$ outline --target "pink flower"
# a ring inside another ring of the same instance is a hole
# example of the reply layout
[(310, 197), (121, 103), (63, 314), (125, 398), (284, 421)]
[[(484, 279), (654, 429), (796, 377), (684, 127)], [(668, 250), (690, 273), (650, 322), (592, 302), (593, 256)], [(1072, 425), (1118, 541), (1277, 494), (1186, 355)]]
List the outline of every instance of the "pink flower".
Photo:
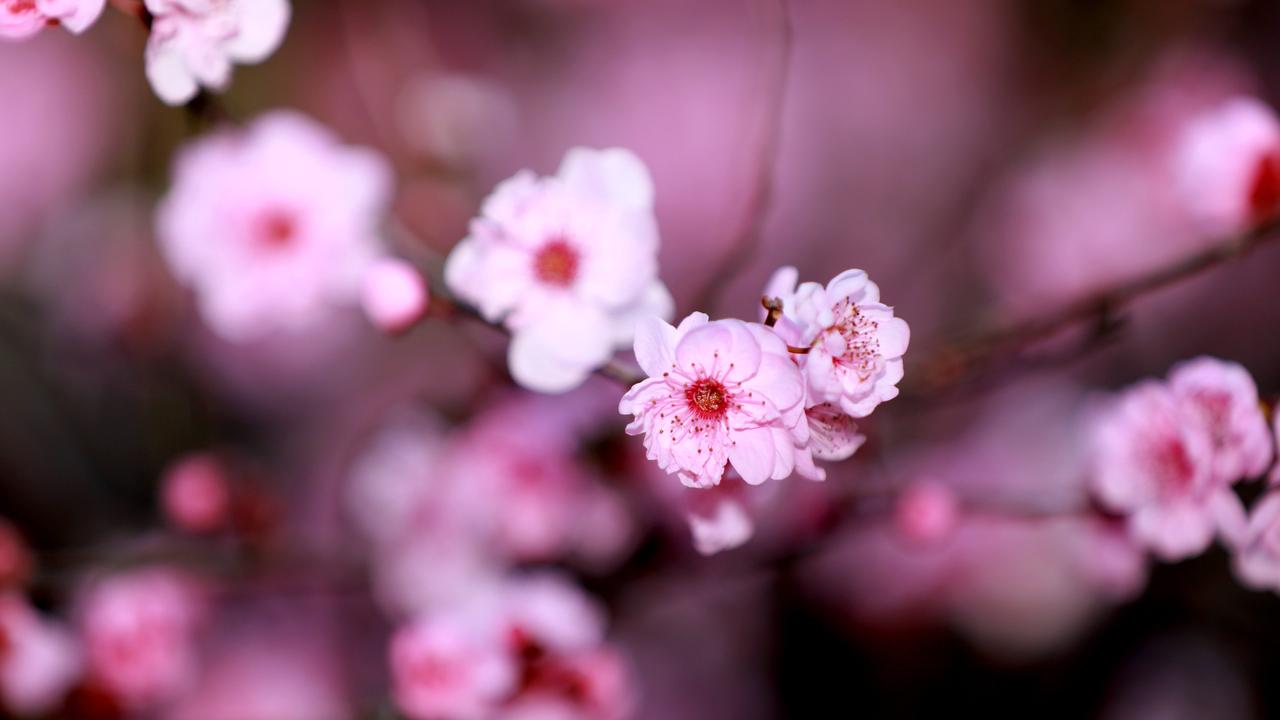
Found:
[(518, 677), (515, 659), (499, 629), (482, 618), (460, 613), (443, 613), (422, 618), (396, 631), (389, 648), (396, 704), (408, 718), (427, 720), (442, 718), (479, 719), (493, 717), (498, 704), (516, 689)]
[(105, 7), (106, 0), (0, 0), (0, 38), (15, 40), (25, 39), (34, 35), (47, 26), (60, 25), (77, 34), (82, 33), (96, 21)]
[(556, 176), (540, 178), (526, 170), (498, 185), (483, 205), (481, 216), (472, 222), (470, 234), (451, 253), (446, 268), (446, 281), (451, 290), (493, 322), (502, 321), (513, 335), (509, 350), (511, 375), (524, 387), (543, 392), (562, 392), (578, 385), (617, 350), (630, 345), (639, 319), (655, 316), (669, 318), (674, 305), (665, 287), (657, 278), (658, 231), (653, 211), (653, 186), (648, 172), (641, 160), (625, 149), (596, 150), (576, 147), (567, 153)]
[(0, 595), (0, 700), (5, 708), (19, 715), (42, 715), (54, 709), (81, 674), (82, 664), (79, 650), (70, 632), (60, 625), (43, 618), (20, 596), (12, 594)]
[(632, 716), (635, 703), (634, 685), (629, 664), (621, 654), (609, 647), (603, 647), (565, 657), (553, 657), (535, 664), (527, 674), (526, 683), (519, 696), (496, 716), (500, 720), (623, 720)]
[(894, 317), (893, 309), (881, 303), (878, 287), (860, 270), (849, 270), (840, 274), (824, 287), (812, 282), (796, 285), (798, 274), (794, 267), (785, 267), (778, 270), (769, 282), (765, 295), (782, 301), (783, 315), (774, 328), (789, 345), (810, 349), (807, 354), (799, 357), (808, 384), (810, 405), (825, 401), (838, 404), (845, 413), (854, 417), (866, 417), (878, 404), (898, 396), (897, 384), (903, 377), (903, 357), (909, 342), (909, 328), (903, 319)]
[(1203, 114), (1188, 125), (1175, 156), (1174, 167), (1183, 201), (1208, 233), (1238, 232), (1273, 216), (1280, 207), (1280, 125), (1273, 110), (1258, 100), (1247, 97), (1236, 97)]
[(395, 258), (385, 258), (376, 262), (365, 277), (362, 295), (362, 305), (366, 315), (375, 326), (386, 332), (394, 334), (405, 331), (424, 316), (428, 306), (428, 295), (426, 283), (421, 274), (409, 263)]
[(841, 461), (850, 457), (865, 443), (866, 437), (857, 432), (857, 426), (853, 418), (843, 413), (840, 409), (828, 402), (824, 402), (805, 409), (811, 436), (809, 446), (815, 458), (828, 461)]
[(226, 522), (230, 504), (230, 492), (225, 471), (218, 459), (208, 454), (196, 454), (181, 459), (166, 471), (163, 481), (162, 500), (166, 516), (177, 527), (196, 533), (208, 532), (219, 528)]
[(1091, 430), (1094, 455), (1093, 488), (1100, 501), (1111, 510), (1128, 516), (1130, 529), (1137, 540), (1153, 549), (1162, 559), (1173, 561), (1199, 554), (1208, 547), (1218, 526), (1239, 502), (1226, 482), (1214, 476), (1214, 440), (1202, 422), (1200, 411), (1163, 384), (1148, 380), (1127, 390), (1098, 415)]
[(635, 415), (627, 430), (628, 434), (643, 434), (648, 458), (692, 488), (718, 485), (728, 462), (748, 484), (756, 485), (771, 479), (783, 479), (795, 471), (820, 476), (806, 447), (810, 433), (804, 411), (804, 382), (782, 339), (763, 326), (730, 319), (710, 322), (705, 314), (693, 313), (676, 328), (654, 317), (639, 323), (634, 354), (648, 378), (629, 389), (618, 406), (621, 413)]
[(1280, 592), (1280, 492), (1273, 490), (1258, 500), (1249, 514), (1247, 526), (1233, 549), (1233, 564), (1236, 576), (1246, 585), (1252, 588)]
[(153, 20), (146, 51), (146, 73), (154, 91), (168, 105), (181, 105), (195, 97), (201, 86), (220, 91), (229, 86), (233, 64), (256, 64), (268, 58), (281, 44), (290, 19), (291, 10), (288, 0), (144, 0)]
[(910, 485), (904, 490), (899, 498), (895, 516), (896, 525), (901, 535), (909, 540), (922, 543), (930, 543), (943, 540), (954, 530), (958, 522), (960, 509), (958, 500), (951, 488), (941, 482), (921, 481)]
[(148, 707), (171, 698), (190, 684), (196, 677), (195, 633), (202, 619), (203, 607), (196, 588), (190, 579), (173, 571), (161, 569), (143, 569), (122, 573), (102, 580), (91, 586), (83, 599), (81, 623), (91, 675), (129, 708)]
[(588, 650), (602, 643), (605, 635), (606, 617), (602, 607), (565, 576), (554, 572), (545, 571), (511, 578), (503, 589), (502, 607), (507, 626), (525, 642), (535, 643), (543, 651), (566, 653)]
[(377, 228), (391, 201), (391, 172), (386, 162), (372, 151), (342, 146), (328, 130), (302, 115), (278, 111), (259, 120), (243, 132), (225, 133), (197, 141), (182, 152), (176, 164), (173, 187), (157, 211), (157, 234), (169, 265), (180, 280), (192, 287), (204, 318), (218, 334), (233, 340), (245, 340), (277, 330), (303, 330), (335, 305), (357, 304), (366, 273), (383, 251)]
[(1215, 480), (1222, 483), (1233, 483), (1241, 479), (1259, 477), (1268, 467), (1273, 455), (1273, 443), (1270, 430), (1261, 408), (1256, 386), (1248, 371), (1238, 364), (1209, 357), (1202, 357), (1179, 364), (1170, 373), (1168, 381), (1171, 389), (1200, 421), (1211, 440), (1213, 453), (1212, 464)]
[(704, 556), (710, 556), (742, 546), (752, 538), (755, 532), (755, 522), (742, 499), (718, 491), (727, 485), (723, 484), (713, 489), (688, 490), (690, 506), (686, 516), (695, 549)]

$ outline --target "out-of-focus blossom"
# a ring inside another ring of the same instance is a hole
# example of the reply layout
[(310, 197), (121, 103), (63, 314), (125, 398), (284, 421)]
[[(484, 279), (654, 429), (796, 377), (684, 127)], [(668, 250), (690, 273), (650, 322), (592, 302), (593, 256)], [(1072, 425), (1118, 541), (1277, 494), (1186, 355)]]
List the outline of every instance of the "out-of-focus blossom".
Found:
[(953, 491), (945, 485), (933, 482), (923, 481), (908, 486), (899, 498), (895, 517), (899, 531), (909, 540), (925, 543), (941, 540), (954, 530), (958, 520), (958, 502)]
[(202, 86), (217, 91), (225, 90), (230, 83), (233, 64), (257, 64), (270, 56), (281, 44), (288, 26), (291, 12), (289, 0), (144, 0), (153, 19), (146, 51), (146, 74), (155, 93), (167, 104), (180, 105), (194, 98)]
[(185, 530), (200, 533), (216, 530), (226, 522), (230, 504), (230, 492), (226, 472), (221, 461), (209, 454), (196, 454), (181, 459), (167, 470), (163, 479), (162, 496), (164, 512), (171, 523)]
[(1189, 123), (1177, 149), (1174, 162), (1177, 182), (1184, 201), (1207, 233), (1221, 234), (1241, 231), (1261, 221), (1272, 218), (1280, 207), (1280, 122), (1271, 108), (1251, 97), (1236, 97), (1206, 111)]
[(82, 673), (82, 661), (80, 652), (71, 633), (59, 624), (43, 618), (22, 598), (14, 594), (0, 595), (0, 700), (6, 709), (21, 716), (41, 715), (55, 708)]
[(158, 209), (157, 232), (168, 263), (179, 279), (193, 288), (203, 317), (216, 332), (231, 340), (245, 340), (277, 330), (302, 330), (335, 306), (358, 304), (366, 273), (384, 250), (377, 229), (390, 204), (391, 170), (383, 158), (368, 150), (343, 146), (325, 127), (295, 112), (275, 112), (260, 119), (243, 132), (228, 132), (200, 140), (182, 151), (176, 163), (172, 190)]
[(390, 658), (396, 703), (402, 712), (415, 720), (433, 720), (437, 718), (479, 719), (493, 716), (497, 705), (516, 689), (518, 680), (516, 662), (498, 627), (481, 618), (459, 613), (452, 615), (440, 613), (418, 620), (398, 630), (391, 641)]
[(728, 462), (749, 485), (787, 477), (795, 471), (821, 477), (807, 448), (809, 432), (803, 406), (805, 392), (802, 378), (783, 341), (765, 326), (729, 319), (711, 322), (704, 313), (693, 313), (676, 328), (654, 317), (641, 322), (637, 330), (634, 352), (647, 378), (630, 389), (621, 400), (619, 412), (636, 417), (626, 428), (629, 435), (643, 434), (648, 458), (692, 488), (718, 485)]
[(384, 258), (377, 261), (369, 271), (364, 281), (362, 296), (362, 305), (366, 315), (375, 326), (384, 331), (393, 334), (403, 332), (423, 317), (428, 307), (428, 292), (425, 279), (410, 263), (394, 258)]
[(624, 720), (632, 716), (635, 703), (635, 691), (630, 666), (621, 654), (611, 648), (604, 647), (556, 659), (549, 663), (534, 666), (524, 679), (524, 686), (518, 698), (498, 715), (499, 720)]
[(274, 627), (252, 627), (250, 632), (237, 632), (228, 640), (223, 640), (224, 630), (218, 633), (220, 646), (202, 669), (197, 686), (177, 699), (164, 713), (165, 720), (282, 720), (286, 718), (313, 720), (343, 720), (356, 715), (345, 694), (338, 661), (332, 650), (308, 636), (300, 638)]
[(32, 570), (33, 560), (27, 545), (18, 529), (6, 520), (0, 519), (0, 588), (6, 588), (20, 585), (26, 581)]
[(548, 572), (512, 577), (504, 591), (503, 605), (506, 622), (527, 641), (534, 642), (545, 651), (572, 652), (593, 648), (604, 640), (606, 619), (603, 608), (564, 575)]
[(107, 0), (0, 0), (0, 39), (20, 40), (31, 37), (47, 26), (60, 25), (77, 34), (83, 33), (100, 17)]
[(203, 603), (198, 589), (191, 578), (167, 569), (153, 568), (125, 572), (99, 580), (88, 589), (82, 600), (80, 626), (85, 645), (90, 675), (126, 707), (141, 709), (170, 699), (194, 682), (197, 672), (196, 633), (202, 621)]
[(723, 483), (714, 490), (689, 490), (693, 505), (687, 515), (688, 522), (694, 546), (700, 554), (709, 556), (741, 546), (751, 539), (755, 529), (753, 519), (745, 506), (739, 499), (717, 492), (719, 487), (726, 487)]
[(1250, 510), (1247, 526), (1233, 548), (1233, 563), (1236, 576), (1247, 586), (1257, 589), (1265, 589), (1280, 593), (1280, 492), (1272, 490), (1260, 499)]
[(1240, 479), (1258, 477), (1267, 469), (1273, 455), (1273, 442), (1268, 424), (1261, 408), (1256, 385), (1247, 370), (1238, 364), (1209, 357), (1201, 357), (1178, 365), (1169, 373), (1169, 386), (1199, 420), (1212, 441), (1213, 456), (1212, 463), (1215, 480), (1222, 483), (1233, 483)]
[(1164, 559), (1172, 561), (1196, 555), (1206, 549), (1213, 538), (1222, 511), (1239, 503), (1226, 481), (1215, 478), (1213, 439), (1191, 406), (1163, 384), (1147, 380), (1131, 388), (1099, 411), (1092, 428), (1093, 468), (1093, 487), (1099, 499), (1111, 510), (1127, 515), (1133, 535)]
[(835, 277), (825, 286), (810, 281), (797, 286), (798, 273), (794, 267), (783, 267), (773, 275), (764, 293), (767, 297), (781, 299), (783, 312), (774, 329), (789, 345), (808, 349), (807, 354), (798, 356), (808, 384), (810, 405), (825, 402), (837, 403), (844, 412), (854, 417), (866, 417), (878, 404), (898, 396), (897, 384), (903, 377), (903, 358), (909, 343), (909, 328), (905, 321), (894, 316), (893, 309), (880, 302), (879, 288), (860, 270), (848, 270)]
[(567, 153), (556, 176), (540, 178), (526, 170), (498, 185), (471, 226), (471, 233), (450, 254), (446, 268), (446, 283), (461, 298), (474, 304), (490, 322), (503, 322), (513, 335), (509, 350), (509, 364), (513, 377), (524, 386), (541, 392), (563, 392), (580, 384), (592, 370), (604, 364), (615, 350), (630, 346), (638, 320), (653, 316), (669, 318), (673, 310), (672, 298), (657, 277), (658, 230), (653, 212), (653, 186), (647, 169), (636, 155), (622, 149), (594, 150), (576, 147)]

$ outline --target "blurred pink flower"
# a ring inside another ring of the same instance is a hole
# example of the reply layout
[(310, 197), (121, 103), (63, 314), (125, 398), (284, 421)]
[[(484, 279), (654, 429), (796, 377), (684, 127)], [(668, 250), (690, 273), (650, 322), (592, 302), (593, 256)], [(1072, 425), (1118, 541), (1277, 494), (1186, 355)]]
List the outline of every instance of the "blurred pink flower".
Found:
[(20, 40), (31, 37), (47, 26), (60, 25), (77, 34), (82, 33), (98, 19), (106, 5), (106, 0), (0, 0), (0, 39)]
[(1132, 534), (1168, 562), (1199, 554), (1208, 547), (1224, 513), (1239, 502), (1226, 481), (1215, 477), (1213, 438), (1203, 424), (1199, 413), (1164, 384), (1147, 380), (1131, 388), (1099, 410), (1091, 428), (1093, 453), (1093, 489), (1102, 503), (1112, 510), (1127, 516)]
[(327, 129), (307, 117), (291, 112), (276, 112), (263, 117), (241, 132), (227, 132), (200, 140), (183, 150), (175, 165), (173, 188), (157, 210), (157, 234), (169, 265), (179, 279), (194, 289), (203, 317), (216, 332), (231, 340), (245, 340), (277, 330), (303, 330), (336, 304), (357, 304), (366, 272), (383, 250), (377, 227), (387, 212), (392, 191), (391, 170), (384, 159), (368, 150), (343, 146)]
[(719, 491), (729, 485), (727, 479), (715, 488), (685, 490), (691, 504), (686, 516), (695, 549), (702, 555), (708, 556), (739, 547), (749, 541), (756, 531), (754, 521), (742, 499)]
[(146, 50), (146, 73), (154, 91), (166, 104), (179, 105), (194, 99), (201, 86), (218, 91), (224, 90), (230, 83), (233, 63), (252, 64), (261, 62), (274, 53), (283, 40), (291, 12), (289, 0), (144, 0), (153, 20)]
[(43, 618), (20, 596), (13, 594), (0, 595), (0, 700), (5, 708), (19, 715), (42, 715), (54, 709), (82, 673), (82, 659), (72, 634), (61, 625)]
[(525, 642), (535, 643), (544, 651), (566, 653), (592, 649), (604, 641), (606, 622), (605, 612), (595, 599), (585, 593), (566, 576), (551, 571), (544, 571), (511, 578), (504, 587), (502, 603), (505, 620), (509, 628)]
[(543, 392), (563, 392), (580, 384), (594, 369), (604, 364), (615, 350), (630, 346), (638, 319), (654, 316), (670, 318), (674, 301), (657, 277), (658, 230), (653, 212), (653, 185), (644, 163), (628, 150), (572, 148), (566, 155), (556, 176), (539, 178), (527, 169), (498, 185), (471, 226), (471, 234), (454, 248), (446, 265), (446, 282), (452, 291), (477, 307), (490, 322), (503, 322), (513, 333), (508, 360), (513, 377), (524, 387)]
[(912, 484), (904, 489), (898, 500), (895, 518), (899, 532), (906, 538), (915, 542), (928, 543), (942, 540), (954, 530), (959, 520), (958, 501), (954, 493), (948, 486), (935, 482), (923, 481)]
[(897, 384), (903, 377), (903, 356), (908, 348), (910, 333), (906, 322), (894, 316), (892, 308), (881, 303), (878, 286), (861, 270), (848, 270), (835, 277), (825, 287), (810, 281), (797, 286), (798, 272), (793, 266), (777, 270), (765, 290), (766, 297), (782, 299), (783, 313), (774, 330), (790, 345), (810, 349), (808, 353), (799, 357), (808, 384), (810, 405), (825, 401), (836, 403), (852, 417), (866, 417), (879, 404), (898, 396)]
[(1233, 549), (1233, 564), (1236, 576), (1246, 585), (1252, 588), (1280, 593), (1280, 491), (1272, 490), (1257, 501), (1250, 511), (1246, 528), (1241, 534)]
[(632, 716), (635, 703), (635, 692), (630, 667), (622, 655), (611, 648), (604, 647), (535, 665), (526, 675), (520, 695), (497, 715), (498, 720), (623, 720)]
[(782, 339), (763, 326), (730, 319), (710, 321), (704, 313), (693, 313), (675, 328), (655, 317), (641, 322), (637, 330), (634, 353), (648, 378), (630, 389), (619, 404), (620, 413), (634, 415), (635, 420), (627, 426), (627, 434), (644, 434), (647, 457), (691, 487), (709, 487), (720, 483), (727, 461), (748, 484), (758, 485), (770, 479), (783, 479), (797, 470), (803, 474), (820, 476), (807, 447), (809, 432), (803, 409), (804, 382)]
[(197, 630), (203, 617), (203, 603), (193, 579), (172, 570), (150, 568), (124, 572), (100, 580), (90, 586), (82, 600), (80, 625), (86, 648), (90, 674), (128, 708), (146, 708), (170, 699), (186, 688), (196, 679), (197, 663), (195, 644)]
[(390, 660), (397, 706), (407, 717), (418, 720), (489, 718), (494, 716), (497, 705), (516, 689), (518, 678), (516, 661), (498, 627), (484, 618), (465, 613), (434, 613), (398, 629), (391, 641)]
[(362, 305), (366, 315), (374, 325), (385, 332), (396, 334), (406, 330), (423, 317), (428, 307), (428, 292), (425, 279), (410, 263), (396, 258), (384, 258), (377, 261), (365, 276), (362, 297)]
[(1261, 406), (1256, 385), (1247, 370), (1239, 364), (1210, 357), (1201, 357), (1178, 364), (1171, 370), (1168, 380), (1170, 388), (1200, 421), (1211, 440), (1213, 453), (1212, 463), (1214, 478), (1217, 482), (1230, 484), (1242, 479), (1258, 477), (1266, 471), (1273, 457), (1273, 439)]
[(1271, 108), (1252, 97), (1235, 97), (1203, 112), (1188, 124), (1174, 155), (1174, 169), (1183, 200), (1207, 233), (1222, 234), (1242, 231), (1259, 222), (1271, 218), (1280, 208), (1280, 122)]
[(178, 528), (197, 533), (207, 532), (218, 529), (226, 522), (230, 506), (230, 492), (227, 475), (221, 462), (211, 454), (199, 453), (182, 458), (166, 470), (163, 480), (162, 497), (164, 511), (170, 522)]

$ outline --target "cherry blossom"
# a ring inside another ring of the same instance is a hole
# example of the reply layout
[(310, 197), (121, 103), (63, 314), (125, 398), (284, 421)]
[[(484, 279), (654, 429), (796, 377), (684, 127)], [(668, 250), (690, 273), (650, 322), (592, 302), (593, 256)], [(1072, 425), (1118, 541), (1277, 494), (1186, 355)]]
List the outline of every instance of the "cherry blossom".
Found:
[(185, 530), (198, 533), (216, 530), (226, 522), (230, 507), (230, 493), (227, 477), (221, 462), (217, 458), (207, 454), (196, 454), (181, 459), (166, 471), (163, 481), (162, 500), (165, 514), (174, 525)]
[(1168, 381), (1172, 390), (1201, 422), (1212, 441), (1214, 477), (1218, 482), (1229, 483), (1262, 475), (1269, 466), (1273, 453), (1273, 442), (1267, 422), (1260, 405), (1257, 388), (1250, 374), (1239, 364), (1208, 357), (1202, 357), (1179, 364), (1170, 372)]
[(196, 587), (191, 579), (175, 571), (159, 568), (143, 568), (103, 578), (90, 587), (82, 601), (80, 624), (86, 648), (90, 675), (128, 707), (144, 708), (169, 699), (187, 687), (196, 678), (195, 634), (202, 620), (203, 605)]
[(83, 33), (99, 18), (106, 4), (106, 0), (0, 0), (0, 39), (21, 40), (32, 36), (49, 26), (60, 25), (77, 34)]
[(83, 667), (80, 651), (71, 633), (60, 624), (42, 617), (21, 597), (15, 594), (2, 594), (0, 598), (0, 648), (0, 705), (19, 715), (42, 715), (55, 708), (73, 684), (79, 679)]
[(1272, 218), (1280, 208), (1280, 124), (1273, 110), (1258, 100), (1247, 97), (1235, 97), (1202, 114), (1188, 125), (1175, 155), (1174, 167), (1183, 201), (1207, 233), (1239, 232), (1258, 222)]
[(182, 151), (176, 163), (172, 188), (157, 210), (157, 231), (164, 255), (175, 275), (194, 290), (201, 314), (215, 332), (229, 340), (247, 340), (279, 330), (302, 331), (336, 306), (358, 304), (367, 270), (384, 251), (377, 227), (389, 207), (392, 181), (390, 168), (381, 157), (368, 150), (343, 146), (328, 130), (302, 115), (277, 111), (258, 120), (242, 132), (226, 132), (199, 140)]
[(193, 99), (202, 87), (217, 91), (225, 90), (230, 83), (233, 64), (257, 64), (273, 54), (284, 38), (291, 12), (289, 0), (144, 0), (152, 19), (151, 30), (146, 50), (146, 74), (155, 93), (167, 104), (180, 105)]
[(383, 258), (376, 262), (365, 277), (362, 295), (362, 305), (366, 314), (374, 325), (383, 331), (394, 334), (407, 330), (426, 313), (429, 299), (426, 283), (422, 276), (410, 263), (394, 258)]
[(749, 484), (757, 485), (771, 479), (783, 479), (796, 471), (820, 477), (807, 446), (810, 436), (803, 406), (804, 382), (783, 341), (764, 326), (731, 319), (710, 321), (704, 313), (693, 313), (675, 327), (654, 317), (639, 323), (634, 353), (647, 378), (631, 388), (623, 397), (618, 410), (635, 418), (627, 427), (628, 434), (643, 434), (648, 458), (690, 487), (710, 487), (720, 483), (727, 463)]
[(570, 149), (555, 176), (541, 178), (526, 170), (499, 184), (483, 205), (481, 215), (472, 222), (470, 233), (450, 254), (446, 268), (446, 283), (458, 297), (473, 304), (491, 322), (502, 322), (512, 333), (508, 359), (512, 375), (522, 386), (545, 393), (563, 392), (580, 384), (592, 370), (603, 365), (615, 350), (630, 346), (638, 320), (653, 316), (669, 318), (673, 310), (672, 298), (657, 277), (658, 231), (653, 211), (653, 183), (642, 161), (626, 149)]
[(1246, 585), (1256, 589), (1280, 592), (1280, 492), (1273, 490), (1257, 501), (1250, 511), (1246, 528), (1234, 544), (1233, 565), (1236, 576)]
[(1094, 457), (1093, 488), (1099, 500), (1109, 509), (1128, 516), (1129, 528), (1136, 538), (1165, 560), (1173, 561), (1198, 554), (1207, 548), (1220, 524), (1239, 508), (1239, 501), (1230, 489), (1230, 482), (1216, 477), (1214, 439), (1203, 424), (1200, 411), (1161, 382), (1145, 381), (1129, 389), (1098, 412), (1091, 429)]
[(409, 718), (425, 720), (440, 718), (485, 718), (493, 716), (495, 707), (516, 689), (518, 679), (516, 662), (498, 628), (482, 618), (461, 613), (449, 614), (442, 613), (420, 619), (398, 630), (392, 640), (390, 654), (395, 699), (399, 708)]
[(898, 396), (897, 384), (903, 377), (903, 358), (909, 342), (909, 328), (905, 321), (895, 317), (892, 308), (881, 303), (879, 289), (862, 270), (848, 270), (836, 276), (825, 286), (810, 281), (797, 286), (798, 273), (794, 267), (782, 267), (769, 281), (765, 295), (782, 301), (782, 317), (778, 319), (775, 330), (791, 346), (807, 349), (807, 354), (798, 356), (807, 380), (810, 404), (836, 402), (845, 413), (856, 418), (868, 416), (880, 403)]

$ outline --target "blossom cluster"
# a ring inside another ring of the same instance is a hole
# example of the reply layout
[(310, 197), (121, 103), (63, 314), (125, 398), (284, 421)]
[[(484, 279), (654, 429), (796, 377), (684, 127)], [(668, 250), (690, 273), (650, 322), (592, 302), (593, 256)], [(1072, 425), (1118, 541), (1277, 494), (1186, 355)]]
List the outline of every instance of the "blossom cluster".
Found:
[(1096, 498), (1106, 509), (1125, 518), (1131, 535), (1164, 561), (1175, 561), (1201, 554), (1217, 537), (1234, 553), (1236, 573), (1247, 585), (1280, 590), (1280, 574), (1276, 490), (1269, 490), (1248, 513), (1234, 487), (1243, 481), (1261, 479), (1273, 462), (1276, 444), (1252, 377), (1240, 364), (1203, 356), (1175, 366), (1165, 381), (1145, 380), (1101, 404), (1091, 424), (1093, 466), (1091, 481)]

